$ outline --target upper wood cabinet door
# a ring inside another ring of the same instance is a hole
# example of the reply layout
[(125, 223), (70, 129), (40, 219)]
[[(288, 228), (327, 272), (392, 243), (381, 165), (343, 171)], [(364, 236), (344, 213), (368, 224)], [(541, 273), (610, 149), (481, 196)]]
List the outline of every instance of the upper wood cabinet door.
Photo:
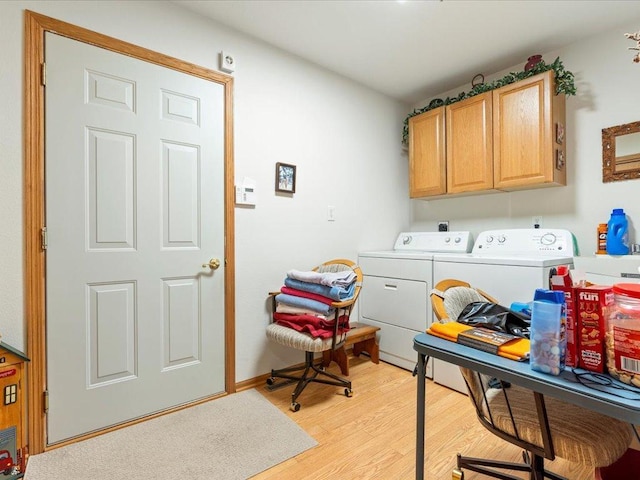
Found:
[(447, 192), (451, 194), (487, 190), (491, 190), (493, 186), (493, 152), (491, 92), (487, 92), (450, 105), (446, 106), (447, 140)]
[(555, 95), (554, 72), (551, 70), (493, 91), (493, 104), (494, 160), (495, 164), (494, 187), (503, 190), (513, 190), (535, 186), (566, 185), (565, 157), (565, 141), (557, 142), (556, 131), (558, 122), (564, 130), (565, 95)]
[(441, 195), (446, 193), (445, 130), (445, 107), (439, 107), (416, 116), (409, 118), (409, 168), (410, 198)]

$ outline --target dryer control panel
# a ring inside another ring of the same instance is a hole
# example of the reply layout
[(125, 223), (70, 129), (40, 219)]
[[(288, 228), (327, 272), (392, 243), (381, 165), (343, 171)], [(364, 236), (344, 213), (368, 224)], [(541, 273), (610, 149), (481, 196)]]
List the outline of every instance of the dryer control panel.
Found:
[(449, 232), (401, 232), (398, 237), (394, 246), (394, 250), (399, 251), (405, 251), (420, 252), (418, 251), (431, 252), (466, 253), (471, 251), (473, 240), (471, 233), (467, 231)]
[(558, 229), (506, 229), (502, 230), (491, 230), (480, 233), (477, 238), (471, 253), (510, 254), (529, 254), (573, 257), (575, 253), (573, 235), (568, 230)]

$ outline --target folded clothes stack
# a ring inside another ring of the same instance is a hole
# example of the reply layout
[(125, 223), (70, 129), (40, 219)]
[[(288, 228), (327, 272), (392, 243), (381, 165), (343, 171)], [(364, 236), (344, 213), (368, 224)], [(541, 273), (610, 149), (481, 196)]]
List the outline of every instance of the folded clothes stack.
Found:
[(355, 293), (356, 275), (352, 270), (322, 273), (313, 271), (290, 270), (287, 274), (281, 292), (275, 297), (276, 307), (273, 317), (276, 323), (309, 334), (314, 337), (329, 338), (333, 336), (336, 318), (338, 318), (338, 333), (342, 334), (349, 330), (349, 316), (340, 306), (340, 302), (348, 301)]

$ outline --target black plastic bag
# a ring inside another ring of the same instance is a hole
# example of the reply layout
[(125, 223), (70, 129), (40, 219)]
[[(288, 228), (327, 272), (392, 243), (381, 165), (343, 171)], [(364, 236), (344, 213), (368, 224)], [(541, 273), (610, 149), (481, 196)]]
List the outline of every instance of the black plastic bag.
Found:
[(489, 302), (472, 302), (465, 307), (458, 317), (457, 322), (476, 327), (485, 327), (490, 329), (507, 333), (524, 338), (530, 338), (530, 317), (521, 312), (517, 312), (501, 305)]

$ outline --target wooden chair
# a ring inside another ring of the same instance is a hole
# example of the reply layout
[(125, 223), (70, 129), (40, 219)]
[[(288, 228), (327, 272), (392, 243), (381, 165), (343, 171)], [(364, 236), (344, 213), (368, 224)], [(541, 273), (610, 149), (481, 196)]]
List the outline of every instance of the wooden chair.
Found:
[[(299, 331), (274, 322), (268, 325), (266, 332), (268, 338), (277, 343), (306, 352), (304, 365), (289, 367), (271, 371), (271, 375), (267, 380), (267, 385), (273, 389), (289, 383), (297, 383), (292, 395), (290, 409), (295, 412), (301, 409), (297, 399), (307, 385), (313, 382), (336, 386), (343, 387), (345, 396), (351, 397), (353, 392), (351, 382), (346, 379), (325, 370), (322, 356), (316, 359), (316, 354), (329, 353), (329, 359), (335, 359), (341, 366), (347, 362), (344, 346), (347, 334), (338, 327), (348, 321), (359, 294), (363, 278), (361, 270), (353, 261), (345, 259), (334, 259), (320, 265), (313, 270), (319, 273), (336, 272), (347, 270), (352, 270), (356, 276), (356, 283), (353, 296), (346, 301), (336, 301), (331, 304), (333, 311), (333, 335), (329, 338), (317, 338), (308, 333)], [(275, 296), (277, 292), (271, 294), (274, 313), (276, 310), (276, 303)], [(276, 378), (286, 379), (277, 385)]]
[[(500, 380), (500, 388), (491, 388), (487, 377), (471, 369), (460, 367), (468, 389), (469, 396), (481, 424), (495, 435), (523, 449), (523, 463), (508, 462), (468, 457), (457, 454), (457, 466), (452, 473), (452, 479), (464, 479), (463, 469), (474, 471), (495, 478), (507, 480), (521, 480), (517, 477), (499, 471), (503, 469), (528, 472), (530, 480), (540, 480), (547, 478), (554, 480), (568, 480), (544, 469), (544, 459), (552, 460), (557, 456), (568, 460), (598, 467), (610, 465), (623, 455), (631, 442), (631, 427), (624, 422), (584, 409), (518, 386), (510, 386)], [(442, 322), (455, 321), (467, 304), (476, 301), (488, 301), (497, 303), (493, 298), (465, 282), (448, 278), (438, 283), (431, 293), (432, 308), (438, 320)]]

